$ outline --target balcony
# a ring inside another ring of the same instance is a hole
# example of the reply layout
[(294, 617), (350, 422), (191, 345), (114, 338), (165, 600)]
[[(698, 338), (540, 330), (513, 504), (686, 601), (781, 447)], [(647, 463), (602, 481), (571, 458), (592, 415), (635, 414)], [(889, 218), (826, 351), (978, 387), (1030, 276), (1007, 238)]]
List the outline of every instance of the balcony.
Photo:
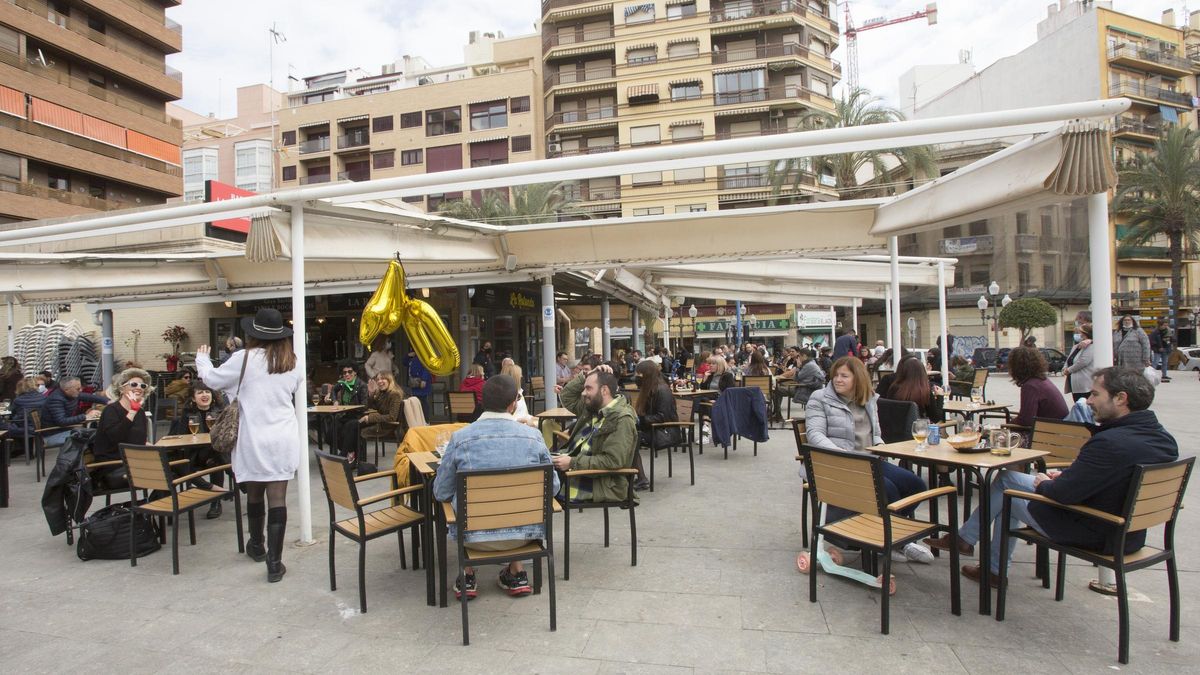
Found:
[(299, 181), (301, 185), (306, 185), (324, 183), (330, 182), (330, 174), (326, 173), (320, 173), (316, 174), (311, 174), (301, 177)]
[(1164, 246), (1141, 246), (1137, 247), (1117, 247), (1117, 260), (1169, 260), (1169, 248)]
[(1123, 44), (1108, 50), (1108, 61), (1115, 63), (1176, 76), (1187, 76), (1193, 73), (1193, 67), (1190, 61), (1172, 51), (1156, 50), (1134, 44)]
[(1133, 136), (1149, 141), (1156, 140), (1164, 128), (1163, 126), (1132, 115), (1119, 115), (1113, 130), (1114, 136)]
[(1149, 85), (1142, 82), (1132, 81), (1126, 81), (1118, 84), (1110, 85), (1109, 92), (1110, 97), (1130, 97), (1152, 101), (1154, 105), (1166, 103), (1192, 109), (1191, 95)]
[[(745, 173), (725, 174), (723, 168), (718, 176), (718, 190), (741, 190), (767, 188), (772, 186), (771, 177), (766, 168), (762, 168)], [(817, 184), (816, 175), (807, 171), (793, 170), (785, 174), (777, 174), (776, 179), (782, 191), (788, 192), (796, 185), (816, 188)]]
[(343, 135), (339, 135), (337, 141), (337, 146), (338, 150), (363, 147), (369, 145), (370, 141), (370, 135), (366, 127), (352, 130)]
[(554, 113), (547, 119), (547, 127), (588, 122), (603, 122), (607, 120), (606, 124), (616, 124), (617, 110), (615, 105), (571, 111), (562, 111)]
[(360, 182), (370, 180), (370, 169), (355, 169), (353, 170), (339, 172), (337, 177), (339, 181), (347, 181)]
[(791, 13), (807, 17), (815, 23), (819, 24), (835, 36), (840, 35), (840, 28), (837, 22), (830, 17), (820, 13), (810, 10), (802, 0), (772, 0), (765, 2), (750, 2), (742, 0), (736, 2), (732, 2), (723, 7), (711, 9), (709, 17), (710, 23), (719, 23)]
[(1015, 234), (1015, 241), (1016, 251), (1020, 253), (1031, 253), (1039, 250), (1039, 240), (1038, 235), (1030, 234)]
[(612, 152), (622, 149), (622, 145), (612, 144), (599, 146), (581, 147), (570, 149), (563, 149), (561, 143), (550, 143), (548, 146), (547, 157), (551, 158)]
[(779, 84), (758, 88), (725, 92), (718, 92), (713, 94), (714, 104), (718, 106), (770, 101), (792, 100), (806, 102), (812, 102), (814, 98), (820, 100), (824, 100), (828, 103), (833, 102), (830, 96), (800, 86)]
[(95, 197), (90, 194), (52, 188), (27, 182), (23, 182), (7, 179), (0, 179), (0, 192), (18, 194), (39, 199), (49, 199), (76, 206), (97, 210), (109, 210), (124, 207), (130, 205)]
[(809, 50), (798, 43), (789, 42), (785, 43), (761, 44), (754, 48), (736, 49), (723, 49), (713, 50), (712, 59), (713, 64), (720, 64), (779, 57), (788, 57), (793, 56), (801, 58), (808, 58)]
[(621, 193), (619, 185), (612, 185), (592, 187), (585, 182), (581, 184), (568, 184), (563, 186), (563, 196), (568, 201), (587, 202), (613, 201), (621, 199)]
[(982, 235), (978, 236), (940, 239), (938, 243), (939, 253), (943, 255), (954, 255), (991, 254), (994, 249), (993, 235)]
[(108, 157), (136, 166), (148, 169), (174, 177), (182, 178), (183, 174), (182, 167), (71, 133), (37, 123), (7, 115), (0, 115), (0, 126)]
[(328, 151), (330, 148), (330, 136), (322, 136), (300, 142), (298, 145), (300, 154), (305, 154)]
[(543, 41), (543, 52), (556, 47), (580, 44), (592, 41), (610, 39), (614, 36), (613, 25), (602, 29), (594, 28), (585, 31), (583, 26), (577, 26), (573, 33), (558, 32), (547, 36)]
[(615, 78), (615, 64), (604, 67), (595, 67), (582, 70), (573, 69), (561, 70), (546, 77), (544, 81), (545, 88), (570, 85)]
[[(112, 51), (154, 68), (164, 68), (164, 53), (147, 47), (143, 47), (131, 39), (119, 39), (92, 29), (87, 22), (71, 16), (65, 16), (54, 11), (43, 0), (9, 0), (15, 5), (38, 16), (44, 17), (52, 23), (84, 37)], [(171, 76), (172, 68), (165, 68), (163, 73)], [(182, 82), (181, 76), (172, 78)]]

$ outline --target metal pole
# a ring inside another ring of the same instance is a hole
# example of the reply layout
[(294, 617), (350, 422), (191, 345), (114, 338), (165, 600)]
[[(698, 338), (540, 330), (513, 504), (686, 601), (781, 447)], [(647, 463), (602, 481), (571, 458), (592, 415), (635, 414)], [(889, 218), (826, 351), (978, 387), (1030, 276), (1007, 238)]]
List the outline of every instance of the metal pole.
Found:
[(890, 285), (891, 293), (890, 297), (891, 307), (892, 335), (896, 342), (892, 344), (894, 350), (893, 364), (897, 363), (902, 345), (902, 333), (900, 325), (901, 317), (899, 272), (898, 247), (898, 237), (892, 235), (889, 240), (891, 281)]
[(892, 307), (891, 298), (891, 286), (885, 287), (885, 331), (886, 343), (890, 349), (893, 345)]
[(1091, 295), (1091, 305), (1093, 324), (1093, 355), (1095, 368), (1099, 369), (1114, 366), (1112, 335), (1113, 330), (1111, 264), (1109, 245), (1111, 240), (1107, 194), (1099, 193), (1087, 197)]
[[(460, 380), (465, 378), (474, 355), (470, 350), (470, 324), (469, 320), (470, 300), (468, 288), (460, 285), (457, 290), (457, 302), (459, 315), (458, 328), (459, 351), (461, 356), (460, 361), (459, 376)], [(533, 374), (533, 364), (527, 364)], [(543, 369), (543, 376), (547, 374)]]
[(638, 307), (630, 305), (632, 333), (631, 331), (631, 351), (642, 351), (642, 345), (640, 321), (640, 315)]
[(8, 336), (8, 349), (7, 353), (12, 356), (15, 356), (15, 331), (14, 326), (15, 322), (14, 315), (14, 305), (12, 295), (7, 295), (7, 314)]
[[(113, 315), (111, 309), (100, 310), (102, 341), (102, 357), (101, 361), (102, 373), (102, 386), (109, 386), (115, 374), (114, 351), (114, 338)], [(11, 327), (10, 329), (10, 340), (11, 338)]]
[(836, 330), (836, 309), (834, 306), (830, 306), (831, 318), (831, 340), (830, 344), (831, 348), (832, 348), (837, 339)]
[[(859, 300), (856, 298), (851, 301), (851, 327), (858, 333), (858, 304)], [(861, 343), (861, 336), (859, 336), (860, 345)]]
[(556, 331), (556, 319), (554, 301), (554, 288), (551, 275), (543, 278), (541, 287), (542, 313), (541, 317), (542, 327), (544, 375), (546, 379), (545, 404), (547, 410), (558, 406), (557, 395), (553, 386), (553, 372), (551, 364), (555, 363)]
[(664, 324), (663, 343), (665, 348), (670, 352), (670, 340), (671, 324), (672, 310), (668, 304), (664, 309), (664, 319), (663, 317)]
[(610, 300), (606, 297), (601, 300), (602, 340), (602, 355), (605, 362), (612, 361), (611, 319), (610, 312)]
[(949, 388), (949, 362), (948, 325), (946, 305), (945, 274), (944, 262), (938, 261), (938, 299), (939, 321), (941, 340), (940, 368), (942, 376), (942, 385), (948, 392)]
[(743, 330), (742, 325), (742, 305), (740, 300), (735, 302), (736, 333), (735, 342), (739, 354), (740, 354), (742, 343), (742, 334)]
[[(293, 346), (296, 356), (296, 367), (300, 373), (307, 374), (306, 355), (306, 339), (304, 243), (304, 211), (302, 203), (293, 203), (291, 207), (291, 283), (293, 334)], [(295, 393), (294, 403), (297, 421), (300, 458), (296, 480), (300, 515), (300, 544), (313, 544), (310, 481), (308, 423), (308, 395), (305, 387), (299, 387)]]

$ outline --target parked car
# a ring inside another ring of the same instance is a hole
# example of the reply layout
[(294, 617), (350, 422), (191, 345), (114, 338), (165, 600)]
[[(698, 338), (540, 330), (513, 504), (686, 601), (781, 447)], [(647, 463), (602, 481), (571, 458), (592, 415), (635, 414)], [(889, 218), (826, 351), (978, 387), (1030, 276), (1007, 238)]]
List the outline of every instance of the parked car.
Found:
[(1000, 348), (997, 353), (995, 370), (1000, 371), (1007, 371), (1007, 362), (1012, 350), (1011, 348)]
[(997, 352), (996, 348), (986, 347), (980, 347), (975, 349), (970, 359), (971, 365), (977, 369), (981, 368), (991, 370), (995, 369)]
[(1182, 353), (1184, 357), (1180, 362), (1178, 366), (1178, 370), (1196, 371), (1200, 371), (1200, 347), (1182, 347), (1177, 350)]
[(1048, 365), (1048, 372), (1053, 373), (1060, 373), (1065, 366), (1067, 356), (1055, 348), (1038, 348), (1046, 360)]

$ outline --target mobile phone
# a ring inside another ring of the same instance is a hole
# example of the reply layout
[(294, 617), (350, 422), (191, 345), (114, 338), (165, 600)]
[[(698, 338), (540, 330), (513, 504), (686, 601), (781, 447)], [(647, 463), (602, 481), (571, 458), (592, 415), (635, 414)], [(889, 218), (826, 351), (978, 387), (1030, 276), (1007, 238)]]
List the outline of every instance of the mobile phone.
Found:
[(436, 458), (440, 459), (442, 456), (441, 452), (439, 450), (435, 450), (431, 452)]

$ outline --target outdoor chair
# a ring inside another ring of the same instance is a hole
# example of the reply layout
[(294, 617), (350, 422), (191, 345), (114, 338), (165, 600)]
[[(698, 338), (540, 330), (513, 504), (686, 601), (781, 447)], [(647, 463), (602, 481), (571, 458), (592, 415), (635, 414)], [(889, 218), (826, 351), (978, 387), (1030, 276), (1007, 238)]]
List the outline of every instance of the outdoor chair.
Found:
[(971, 389), (979, 387), (986, 401), (986, 385), (989, 372), (986, 368), (978, 367), (974, 370), (973, 380), (969, 381), (964, 381), (951, 379), (949, 388), (950, 396), (958, 399), (970, 397)]
[(526, 395), (528, 412), (532, 415), (536, 414), (535, 405), (538, 401), (541, 401), (545, 410), (545, 399), (546, 389), (544, 376), (534, 376), (530, 378), (530, 385), (529, 394)]
[[(449, 503), (442, 504), (447, 525), (456, 525), (457, 531), (458, 576), (463, 578), (466, 566), (502, 564), (533, 559), (533, 593), (540, 593), (542, 585), (542, 558), (546, 559), (549, 589), (549, 618), (551, 631), (556, 631), (556, 604), (552, 514), (556, 508), (552, 464), (543, 466), (461, 471), (456, 476), (456, 508)], [(530, 542), (518, 548), (505, 551), (489, 551), (473, 549), (465, 540), (465, 533), (498, 528), (518, 527), (541, 524), (545, 532), (545, 540)], [(463, 592), (460, 597), (462, 620), (463, 645), (469, 645), (468, 593)]]
[(1041, 470), (1066, 468), (1076, 459), (1082, 447), (1091, 437), (1091, 428), (1087, 424), (1047, 418), (1036, 418), (1033, 426), (1030, 443), (1031, 449), (1048, 451), (1050, 454), (1039, 460)]
[(763, 393), (769, 413), (772, 413), (773, 393), (772, 377), (768, 376), (745, 376), (741, 386), (760, 389)]
[[(187, 465), (187, 460), (169, 461), (167, 450), (153, 446), (121, 444), (119, 448), (129, 476), (131, 515), (130, 541), (131, 549), (130, 566), (137, 566), (137, 559), (132, 519), (137, 512), (153, 517), (170, 519), (172, 530), (172, 568), (175, 575), (179, 574), (179, 521), (182, 514), (187, 513), (190, 543), (196, 545), (195, 518), (195, 510), (232, 495), (235, 505), (238, 551), (244, 552), (240, 493), (234, 476), (228, 491), (185, 487), (189, 481), (211, 474), (231, 470), (231, 464), (226, 464), (195, 472), (176, 478), (172, 466)], [(148, 501), (138, 503), (136, 490), (167, 492), (166, 496), (155, 499), (152, 492)]]
[(387, 442), (392, 441), (399, 444), (401, 435), (400, 431), (402, 426), (400, 422), (383, 421), (375, 424), (363, 425), (360, 430), (360, 435), (362, 442), (371, 441), (373, 445), (373, 464), (378, 465), (381, 453), (386, 458)]
[[(820, 536), (825, 535), (879, 556), (882, 560), (881, 633), (888, 634), (890, 617), (891, 550), (941, 531), (950, 532), (951, 542), (958, 538), (956, 491), (952, 486), (931, 489), (888, 504), (883, 478), (881, 457), (804, 445), (802, 451), (814, 502), (812, 514), (810, 551), (815, 555), (820, 544)], [(903, 517), (893, 513), (945, 495), (949, 504), (949, 525)], [(951, 611), (955, 615), (961, 615), (958, 547), (951, 547), (950, 560)], [(843, 508), (856, 514), (830, 524), (821, 524), (821, 504)], [(810, 602), (817, 602), (817, 565), (813, 565), (810, 571)]]
[[(99, 470), (122, 466), (123, 460), (96, 461), (89, 443), (89, 448), (79, 455), (79, 462), (75, 470), (78, 476), (87, 475), (92, 483), (89, 498), (93, 500), (98, 497), (104, 496), (106, 506), (111, 504), (112, 495), (124, 493), (128, 488), (124, 486), (116, 488), (109, 488), (104, 486), (100, 477), (94, 474)], [(78, 514), (81, 518), (84, 514), (80, 512), (81, 501), (85, 496), (84, 491), (78, 489), (75, 496), (77, 501), (75, 507), (68, 510), (67, 515), (66, 542), (69, 546), (74, 544), (74, 529), (78, 527), (78, 523), (74, 521), (73, 517)], [(143, 500), (148, 495), (143, 491)]]
[(884, 443), (894, 443), (912, 440), (912, 426), (919, 416), (919, 410), (916, 403), (909, 401), (901, 401), (884, 398), (878, 398), (877, 403), (878, 418), (880, 429), (880, 434)]
[[(1174, 537), (1176, 520), (1195, 459), (1191, 457), (1169, 463), (1136, 466), (1125, 505), (1120, 516), (1084, 506), (1062, 504), (1038, 494), (1016, 490), (1005, 490), (1001, 523), (1009, 523), (1012, 498), (1026, 499), (1101, 521), (1118, 528), (1114, 546), (1115, 554), (1110, 555), (1057, 543), (1028, 527), (1015, 528), (1006, 527), (1001, 531), (1000, 550), (1006, 551), (1010, 536), (1058, 551), (1055, 601), (1062, 601), (1065, 588), (1065, 559), (1068, 555), (1114, 571), (1116, 576), (1119, 632), (1118, 659), (1121, 664), (1129, 663), (1129, 619), (1127, 573), (1165, 562), (1169, 589), (1169, 639), (1177, 643), (1180, 638), (1180, 606), (1178, 573)], [(1125, 540), (1129, 533), (1145, 530), (1164, 524), (1162, 549), (1146, 545), (1133, 553), (1124, 553)], [(1002, 621), (1005, 617), (1009, 562), (1006, 556), (1001, 556), (996, 621)]]
[(473, 392), (447, 392), (447, 398), (449, 415), (451, 422), (457, 422), (468, 421), (474, 417), (477, 405), (476, 397)]
[[(796, 461), (804, 462), (804, 447), (807, 443), (806, 432), (806, 423), (804, 418), (792, 418), (788, 420), (792, 427), (797, 449)], [(802, 518), (801, 522), (802, 530), (802, 539), (804, 543), (808, 541), (809, 492), (811, 488), (806, 476), (802, 479), (801, 494)]]
[(419, 397), (411, 396), (404, 399), (404, 413), (406, 424), (408, 429), (419, 427), (428, 426), (428, 422), (425, 418), (423, 409)]
[(27, 422), (26, 429), (32, 428), (33, 432), (35, 470), (36, 482), (40, 482), (42, 476), (47, 475), (45, 460), (47, 446), (45, 442), (45, 437), (64, 431), (82, 426), (78, 424), (58, 427), (46, 427), (42, 426), (41, 410), (29, 410), (27, 414)]
[[(382, 471), (356, 477), (348, 459), (317, 451), (318, 464), (329, 507), (329, 559), (330, 591), (336, 591), (335, 547), (335, 534), (341, 534), (359, 545), (358, 574), (360, 609), (365, 614), (367, 610), (365, 565), (366, 567), (366, 541), (394, 534), (398, 536), (401, 569), (407, 568), (403, 531), (411, 528), (413, 538), (419, 537), (418, 528), (425, 520), (425, 515), (399, 504), (393, 504), (371, 511), (363, 511), (365, 506), (404, 495), (421, 492), (425, 489), (424, 483), (399, 489), (395, 471)], [(361, 499), (357, 487), (359, 483), (385, 477), (392, 478), (391, 490)], [(354, 513), (352, 517), (339, 520), (336, 509), (339, 506)], [(414, 569), (420, 564), (414, 556)], [(432, 574), (432, 568), (426, 570), (427, 576)]]
[(673, 453), (675, 449), (686, 450), (689, 456), (690, 484), (695, 485), (693, 445), (695, 434), (695, 424), (692, 413), (693, 409), (692, 402), (686, 399), (676, 398), (675, 402), (678, 421), (652, 424), (648, 446), (650, 462), (650, 492), (654, 492), (655, 476), (655, 459), (659, 450), (667, 450), (668, 477), (673, 476)]
[(634, 483), (638, 472), (633, 466), (610, 470), (572, 470), (561, 473), (562, 494), (569, 496), (572, 482), (584, 477), (613, 476), (624, 476), (627, 481), (627, 491), (624, 499), (617, 501), (602, 501), (572, 502), (564, 500), (563, 507), (564, 520), (563, 533), (563, 564), (564, 580), (569, 580), (570, 542), (570, 511), (574, 509), (602, 509), (604, 521), (604, 547), (609, 547), (609, 508), (628, 509), (630, 525), (631, 566), (637, 566), (637, 547), (635, 510), (637, 503), (635, 499)]

